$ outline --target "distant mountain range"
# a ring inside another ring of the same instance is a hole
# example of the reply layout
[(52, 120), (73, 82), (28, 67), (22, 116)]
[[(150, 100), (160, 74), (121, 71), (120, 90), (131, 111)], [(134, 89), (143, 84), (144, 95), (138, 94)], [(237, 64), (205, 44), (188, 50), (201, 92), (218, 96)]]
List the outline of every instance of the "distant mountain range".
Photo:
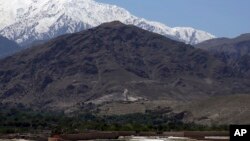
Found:
[(20, 48), (18, 44), (13, 41), (11, 41), (8, 39), (4, 37), (0, 36), (0, 59), (7, 56), (12, 54), (18, 51), (19, 49), (20, 51)]
[(99, 3), (93, 0), (20, 0), (12, 0), (11, 3), (5, 0), (0, 0), (0, 13), (1, 17), (0, 28), (0, 34), (10, 39), (15, 41), (22, 46), (26, 46), (31, 44), (37, 40), (48, 40), (57, 36), (68, 33), (72, 33), (95, 27), (103, 23), (118, 20), (126, 24), (132, 24), (146, 30), (158, 33), (172, 39), (184, 42), (188, 44), (196, 44), (209, 39), (215, 38), (215, 36), (209, 33), (203, 31), (188, 27), (179, 27), (171, 28), (160, 23), (156, 22), (148, 21), (142, 18), (139, 18), (131, 14), (126, 10), (122, 8), (112, 5), (107, 4)]
[[(124, 114), (144, 112), (148, 110), (166, 112), (170, 109), (174, 113), (183, 113), (182, 118), (189, 122), (194, 122), (204, 124), (213, 124), (250, 123), (249, 109), (250, 91), (250, 34), (244, 34), (232, 39), (226, 38), (217, 38), (209, 33), (191, 28), (183, 27), (171, 28), (160, 23), (148, 21), (130, 14), (127, 10), (116, 6), (101, 3), (91, 0), (18, 0), (7, 1), (0, 0), (0, 14), (2, 15), (0, 25), (0, 104), (12, 107), (22, 106), (38, 110), (53, 110), (68, 113), (84, 110), (90, 111), (94, 109), (97, 114)], [(27, 46), (30, 47), (18, 53)], [(235, 113), (240, 113), (236, 117)]]

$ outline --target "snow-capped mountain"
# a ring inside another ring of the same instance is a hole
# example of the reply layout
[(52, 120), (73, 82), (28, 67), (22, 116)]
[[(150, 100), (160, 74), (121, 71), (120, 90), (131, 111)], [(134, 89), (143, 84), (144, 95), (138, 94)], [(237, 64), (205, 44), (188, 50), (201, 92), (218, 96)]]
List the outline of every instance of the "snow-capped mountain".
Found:
[(46, 40), (57, 36), (62, 34), (75, 32), (97, 26), (103, 23), (108, 22), (114, 21), (118, 20), (126, 24), (132, 24), (144, 29), (147, 30), (164, 35), (164, 36), (190, 44), (196, 44), (201, 42), (205, 40), (211, 39), (215, 37), (213, 35), (203, 31), (191, 28), (181, 27), (172, 28), (160, 23), (156, 22), (148, 21), (142, 18), (139, 18), (131, 14), (126, 10), (122, 8), (112, 5), (100, 3), (93, 0), (14, 0), (8, 1), (4, 0), (0, 0), (0, 15), (2, 15), (0, 21), (0, 34), (22, 45), (30, 44), (34, 41), (39, 40)]

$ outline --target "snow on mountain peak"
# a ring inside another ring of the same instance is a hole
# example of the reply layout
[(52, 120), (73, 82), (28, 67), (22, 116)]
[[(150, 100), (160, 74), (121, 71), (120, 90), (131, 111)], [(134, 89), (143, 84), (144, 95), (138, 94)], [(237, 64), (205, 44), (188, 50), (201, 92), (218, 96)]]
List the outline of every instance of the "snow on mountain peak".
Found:
[(97, 26), (103, 23), (107, 22), (116, 21), (120, 21), (126, 24), (132, 24), (144, 29), (147, 30), (164, 35), (164, 36), (190, 44), (195, 44), (215, 37), (209, 33), (191, 28), (187, 28), (181, 27), (171, 28), (163, 24), (156, 22), (148, 21), (142, 18), (139, 18), (131, 14), (126, 10), (117, 6), (107, 4), (99, 3), (93, 0), (14, 0), (8, 1), (4, 0), (0, 0), (0, 15), (6, 15), (0, 18), (0, 34), (10, 39), (14, 40), (20, 44), (23, 45), (29, 44), (36, 40), (46, 40), (62, 34), (75, 32)]
[(214, 38), (215, 38), (215, 36), (209, 33), (189, 27), (176, 27), (172, 28), (172, 29), (177, 37), (181, 39), (184, 42), (188, 40), (192, 40), (192, 43), (190, 44), (197, 44), (201, 42), (201, 41), (208, 40)]

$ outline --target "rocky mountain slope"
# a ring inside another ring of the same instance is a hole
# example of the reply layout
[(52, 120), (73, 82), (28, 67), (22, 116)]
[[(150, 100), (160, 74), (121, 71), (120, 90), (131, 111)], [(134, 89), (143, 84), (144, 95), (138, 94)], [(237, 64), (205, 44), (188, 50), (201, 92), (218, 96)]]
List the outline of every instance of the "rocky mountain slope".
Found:
[(201, 124), (212, 124), (216, 125), (221, 124), (249, 124), (250, 122), (250, 116), (249, 112), (250, 106), (250, 102), (249, 104), (250, 97), (249, 93), (247, 94), (242, 94), (223, 96), (217, 96), (191, 103), (184, 104), (183, 106), (177, 108), (175, 108), (180, 110), (181, 111), (190, 111), (190, 115), (188, 116), (187, 120)]
[(4, 37), (0, 36), (0, 58), (2, 58), (9, 55), (14, 53), (18, 51), (19, 49), (20, 51), (20, 48), (18, 44), (13, 41), (11, 41), (8, 39)]
[(246, 55), (250, 55), (250, 33), (246, 34), (243, 34), (235, 38), (229, 39), (231, 38), (218, 38), (202, 42), (202, 43), (195, 45), (195, 47), (210, 51), (210, 52), (217, 53), (223, 53), (228, 55), (234, 58), (238, 58)]
[(144, 29), (157, 33), (161, 34), (169, 38), (184, 42), (190, 44), (196, 44), (206, 40), (216, 37), (204, 31), (186, 27), (181, 27), (171, 28), (163, 24), (156, 22), (148, 21), (142, 18), (139, 18), (131, 14), (126, 10), (117, 6), (100, 3), (93, 0), (21, 0), (12, 0), (11, 2), (4, 0), (0, 0), (0, 15), (2, 15), (0, 25), (0, 34), (12, 40), (14, 40), (18, 43), (23, 46), (30, 44), (37, 40), (47, 40), (62, 34), (68, 33), (72, 33), (97, 26), (103, 23), (118, 20), (126, 24), (132, 24)]
[(240, 73), (246, 75), (249, 73), (250, 57), (250, 34), (244, 34), (232, 39), (226, 38), (220, 38), (206, 41), (202, 43), (196, 45), (196, 47), (200, 48), (209, 52), (213, 54), (218, 58), (222, 60), (223, 62), (227, 63), (227, 65), (232, 67), (233, 69), (234, 70), (229, 70), (227, 71), (231, 71), (231, 75), (233, 75), (236, 73)]
[(119, 22), (110, 22), (86, 31), (77, 33), (64, 35), (54, 39), (43, 45), (25, 50), (15, 55), (0, 61), (0, 97), (1, 103), (15, 104), (20, 103), (28, 107), (37, 108), (64, 110), (86, 103), (90, 103), (100, 104), (113, 101), (127, 101), (127, 102), (151, 100), (188, 101), (202, 99), (217, 95), (226, 95), (246, 92), (250, 92), (249, 72), (247, 71), (231, 75), (233, 68), (206, 52), (188, 45), (168, 39), (163, 36), (146, 31), (131, 25), (125, 25)]

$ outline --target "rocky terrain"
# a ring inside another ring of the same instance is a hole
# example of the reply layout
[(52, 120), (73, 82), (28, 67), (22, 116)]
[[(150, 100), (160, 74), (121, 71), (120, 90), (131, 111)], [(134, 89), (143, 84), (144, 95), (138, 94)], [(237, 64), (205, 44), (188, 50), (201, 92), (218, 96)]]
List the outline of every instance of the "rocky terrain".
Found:
[(4, 37), (0, 36), (0, 58), (2, 58), (9, 55), (14, 53), (18, 51), (19, 49), (20, 51), (20, 48), (18, 44), (13, 41), (11, 41), (8, 39)]
[[(111, 106), (106, 104), (126, 102), (130, 104), (134, 104), (138, 103), (145, 106), (144, 110), (136, 110), (133, 112), (144, 112), (148, 109), (154, 109), (159, 106), (163, 107), (169, 107), (175, 110), (183, 110), (187, 111), (187, 120), (200, 118), (205, 120), (216, 113), (211, 113), (214, 108), (230, 107), (230, 100), (223, 100), (231, 95), (246, 94), (250, 94), (250, 81), (249, 64), (237, 67), (228, 65), (228, 63), (208, 52), (180, 42), (169, 39), (164, 36), (144, 30), (132, 25), (126, 25), (116, 21), (103, 24), (95, 28), (80, 32), (61, 36), (51, 40), (44, 44), (30, 48), (0, 61), (0, 100), (2, 104), (15, 105), (19, 104), (33, 109), (54, 110), (61, 110), (67, 112), (77, 111), (79, 107), (86, 105), (93, 104), (99, 106), (100, 114), (104, 114), (109, 112)], [(217, 101), (210, 100), (211, 97), (216, 97), (221, 96), (222, 100), (214, 99)], [(205, 110), (208, 108), (206, 113), (200, 115), (195, 112)], [(209, 104), (213, 105), (218, 102), (222, 105), (209, 108)], [(227, 110), (230, 114), (226, 115), (225, 117), (229, 116), (237, 110)], [(196, 107), (194, 108), (186, 108), (185, 104)], [(200, 101), (210, 101), (206, 103), (200, 103)], [(249, 112), (244, 112), (246, 118)], [(204, 109), (199, 106), (204, 104)], [(131, 107), (132, 113), (135, 108)], [(227, 123), (235, 120), (230, 120), (225, 123)], [(159, 101), (164, 101), (161, 105)], [(195, 120), (201, 122), (201, 120)]]
[(246, 55), (249, 55), (250, 51), (249, 52), (250, 40), (250, 33), (246, 33), (234, 38), (217, 38), (205, 41), (199, 44), (195, 45), (195, 47), (210, 51), (211, 52), (217, 53), (224, 52), (222, 53), (227, 53), (231, 56), (238, 57)]
[(249, 72), (250, 58), (250, 34), (244, 34), (232, 39), (226, 38), (220, 38), (206, 41), (202, 43), (195, 45), (195, 47), (205, 50), (209, 52), (218, 58), (232, 68), (234, 69), (232, 70), (228, 70), (226, 71), (231, 71), (231, 76), (236, 74), (245, 74), (241, 76), (244, 77), (248, 77)]

